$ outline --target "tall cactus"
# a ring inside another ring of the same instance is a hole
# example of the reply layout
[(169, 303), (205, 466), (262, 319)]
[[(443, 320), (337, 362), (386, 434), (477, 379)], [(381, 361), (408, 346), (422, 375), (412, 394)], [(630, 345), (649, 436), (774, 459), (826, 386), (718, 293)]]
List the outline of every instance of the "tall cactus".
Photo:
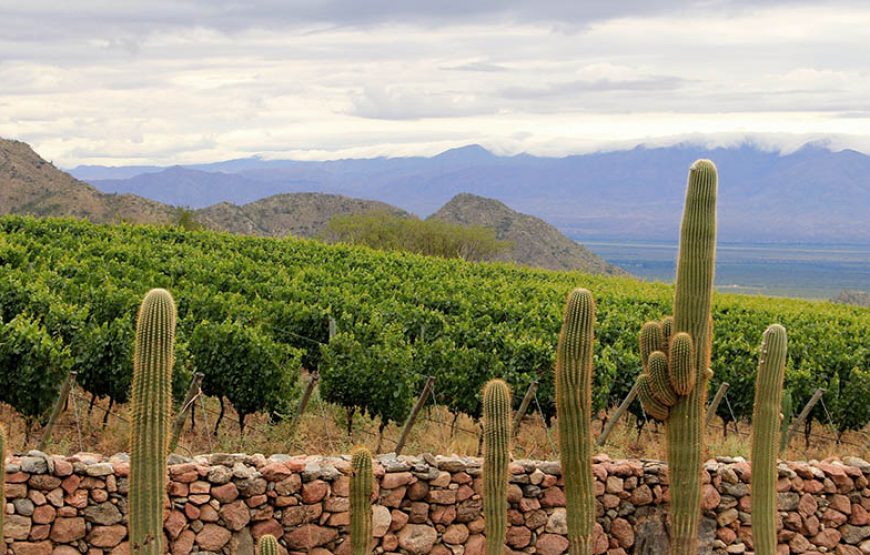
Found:
[(370, 553), (373, 536), (373, 529), (371, 500), (373, 489), (373, 480), (372, 459), (370, 451), (362, 445), (352, 450), (352, 473), (350, 487), (350, 538), (352, 555), (366, 555)]
[[(644, 369), (638, 394), (647, 412), (666, 422), (670, 484), (671, 553), (675, 555), (695, 555), (698, 551), (698, 535), (701, 512), (701, 473), (703, 442), (704, 407), (708, 381), (712, 376), (710, 361), (712, 337), (712, 320), (711, 311), (715, 260), (717, 173), (715, 165), (707, 160), (698, 160), (690, 168), (680, 237), (673, 319), (666, 319), (661, 324), (651, 323), (644, 326), (658, 326), (664, 339), (661, 352), (649, 352), (650, 332), (642, 333), (641, 346)], [(665, 356), (669, 380), (664, 380), (650, 369), (654, 365), (660, 371)]]
[(172, 297), (168, 291), (154, 288), (144, 297), (137, 318), (132, 390), (132, 427), (130, 443), (129, 510), (129, 531), (131, 552), (135, 555), (163, 555), (163, 504), (166, 487), (167, 462), (171, 412), (171, 377), (174, 358), (174, 338), (176, 318), (176, 308)]
[(764, 333), (760, 351), (753, 412), (751, 450), (751, 469), (752, 473), (751, 496), (752, 534), (756, 555), (775, 555), (777, 546), (776, 529), (777, 498), (776, 494), (777, 476), (776, 461), (779, 448), (784, 374), (787, 348), (787, 335), (784, 327), (773, 323)]
[(595, 522), (594, 478), (592, 472), (591, 397), (593, 366), (593, 328), (595, 321), (595, 304), (591, 293), (587, 289), (577, 288), (570, 292), (567, 299), (556, 355), (555, 382), (561, 465), (565, 486), (569, 548), (570, 555), (591, 555), (593, 529)]
[(506, 382), (495, 379), (486, 383), (483, 390), (484, 445), (483, 476), (486, 555), (502, 555), (505, 541), (507, 513), (508, 470), (510, 455), (511, 421), (511, 394)]
[(278, 555), (279, 551), (277, 539), (272, 534), (266, 534), (261, 536), (257, 544), (257, 555)]

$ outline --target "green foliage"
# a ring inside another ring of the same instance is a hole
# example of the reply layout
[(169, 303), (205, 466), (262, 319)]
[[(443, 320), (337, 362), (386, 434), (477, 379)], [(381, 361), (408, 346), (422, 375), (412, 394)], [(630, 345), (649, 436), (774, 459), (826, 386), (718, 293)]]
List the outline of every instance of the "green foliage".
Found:
[(843, 379), (835, 407), (832, 415), (838, 430), (841, 434), (847, 430), (861, 430), (870, 419), (870, 371), (855, 366)]
[(82, 331), (77, 339), (73, 344), (74, 370), (78, 372), (77, 383), (87, 391), (99, 397), (107, 397), (118, 403), (126, 403), (129, 397), (132, 377), (132, 369), (130, 363), (133, 354), (134, 330), (129, 319), (119, 318), (112, 321), (90, 326)]
[(0, 323), (0, 401), (7, 403), (30, 422), (45, 415), (56, 399), (61, 385), (71, 366), (71, 360), (67, 349), (59, 338), (51, 337), (45, 327), (36, 319), (26, 314), (19, 314), (6, 324)]
[(510, 460), (511, 422), (511, 396), (510, 389), (504, 381), (496, 379), (490, 381), (484, 386), (483, 393), (484, 450), (483, 455), (483, 507), (485, 522), (486, 550), (487, 555), (502, 555), (505, 543), (505, 537), (507, 526), (507, 502), (508, 468)]
[(355, 408), (385, 422), (402, 422), (409, 413), (415, 396), (417, 377), (408, 370), (413, 366), (412, 348), (404, 341), (401, 331), (396, 324), (381, 323), (380, 317), (376, 317), (371, 325), (361, 322), (354, 324), (351, 331), (340, 331), (322, 350), (320, 393), (324, 399), (347, 408)]
[(202, 322), (193, 331), (188, 348), (192, 361), (192, 371), (204, 373), (202, 388), (207, 395), (227, 398), (239, 416), (240, 425), (243, 429), (246, 416), (256, 412), (275, 412), (288, 415), (298, 393), (299, 372), (301, 361), (301, 352), (284, 344), (275, 342), (264, 330), (232, 320), (227, 320), (221, 323)]
[(446, 258), (457, 258), (474, 261), (489, 260), (511, 247), (509, 242), (497, 240), (495, 230), (475, 225), (468, 226), (453, 224), (437, 220), (421, 220), (415, 217), (403, 217), (387, 211), (374, 211), (369, 213), (334, 216), (328, 224), (324, 236), (327, 240), (352, 244), (364, 245), (381, 250), (404, 251)]
[(165, 289), (152, 289), (144, 298), (138, 312), (133, 360), (132, 406), (130, 449), (129, 503), (129, 532), (131, 553), (135, 555), (159, 555), (163, 553), (163, 500), (166, 488), (167, 462), (171, 414), (171, 377), (174, 360), (174, 340), (176, 324), (176, 309), (172, 296)]
[(777, 455), (780, 445), (781, 414), (783, 386), (787, 347), (787, 336), (785, 328), (774, 323), (765, 331), (760, 349), (753, 413), (751, 449), (751, 498), (752, 534), (755, 551), (760, 555), (775, 555), (777, 550), (776, 523), (777, 499)]
[[(481, 388), (488, 379), (502, 375), (519, 394), (532, 380), (539, 379), (538, 399), (546, 416), (554, 414), (553, 366), (565, 292), (578, 284), (596, 292), (597, 307), (593, 410), (617, 404), (628, 393), (641, 369), (636, 333), (644, 322), (670, 312), (674, 288), (627, 278), (525, 269), (510, 264), (479, 264), (293, 239), (251, 238), (211, 232), (185, 232), (176, 227), (98, 226), (79, 221), (8, 216), (0, 218), (0, 237), (18, 253), (0, 266), (0, 313), (7, 323), (19, 315), (43, 327), (59, 348), (77, 354), (76, 338), (81, 331), (133, 316), (144, 292), (155, 285), (171, 289), (177, 296), (178, 320), (173, 392), (183, 394), (194, 362), (189, 347), (191, 336), (202, 321), (223, 322), (229, 318), (260, 330), (275, 342), (304, 350), (305, 366), (320, 369), (321, 346), (328, 338), (326, 319), (333, 315), (346, 342), (374, 350), (387, 343), (398, 364), (391, 379), (407, 391), (398, 396), (411, 399), (420, 391), (419, 375), (435, 374), (437, 402), (476, 417), (481, 414)], [(767, 322), (778, 321), (788, 328), (791, 339), (786, 380), (799, 410), (817, 387), (826, 387), (836, 372), (845, 383), (853, 368), (870, 369), (870, 311), (855, 306), (717, 293), (712, 311), (717, 331), (713, 346), (714, 387), (727, 375), (730, 402), (742, 419), (751, 416), (757, 341)], [(43, 377), (52, 388), (58, 385), (57, 373)], [(388, 342), (377, 330), (392, 324)], [(828, 421), (820, 405), (811, 417)], [(101, 375), (112, 375), (108, 357)], [(358, 367), (352, 373), (373, 374), (371, 369)], [(378, 356), (356, 358), (364, 365)], [(726, 403), (721, 403), (719, 415), (727, 413)], [(639, 403), (629, 409), (640, 416)]]
[(578, 288), (569, 293), (566, 304), (564, 320), (558, 342), (555, 375), (561, 468), (565, 483), (569, 551), (570, 555), (592, 555), (592, 534), (595, 521), (595, 504), (594, 481), (592, 470), (592, 435), (591, 431), (593, 367), (595, 308), (594, 299), (588, 290)]
[(373, 524), (371, 500), (373, 491), (372, 455), (363, 445), (354, 448), (351, 454), (352, 473), (350, 487), (350, 538), (352, 555), (367, 555), (371, 553), (371, 549), (373, 537)]
[(195, 211), (185, 207), (176, 207), (175, 225), (186, 231), (196, 231), (204, 229), (204, 226), (196, 220)]

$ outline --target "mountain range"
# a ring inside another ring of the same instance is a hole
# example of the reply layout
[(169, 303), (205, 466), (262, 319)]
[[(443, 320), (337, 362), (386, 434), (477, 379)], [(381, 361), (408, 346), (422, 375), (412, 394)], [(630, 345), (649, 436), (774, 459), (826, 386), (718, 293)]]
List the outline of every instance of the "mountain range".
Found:
[[(43, 159), (24, 142), (0, 139), (0, 215), (8, 213), (86, 218), (97, 223), (129, 222), (166, 224), (175, 222), (181, 213), (177, 205), (206, 205), (192, 213), (196, 221), (211, 229), (247, 235), (318, 237), (333, 216), (383, 210), (406, 218), (416, 216), (383, 202), (322, 193), (283, 193), (280, 185), (249, 180), (250, 190), (235, 190), (245, 179), (232, 174), (214, 173), (174, 167), (158, 173), (132, 176), (126, 191), (102, 192), (62, 171)], [(494, 229), (498, 239), (510, 241), (511, 247), (499, 258), (529, 266), (561, 270), (578, 269), (594, 273), (618, 274), (624, 272), (561, 233), (543, 220), (513, 211), (501, 202), (468, 194), (459, 194), (450, 199), (432, 218), (463, 225), (477, 224)], [(225, 200), (212, 203), (208, 200), (230, 196), (237, 204)], [(171, 175), (176, 181), (167, 182), (159, 176)], [(131, 192), (146, 194), (152, 198), (146, 199)], [(253, 199), (266, 194), (265, 198)]]
[(499, 200), (511, 209), (543, 219), (571, 237), (585, 239), (611, 239), (672, 240), (677, 236), (687, 169), (696, 158), (710, 158), (720, 170), (719, 209), (719, 236), (722, 241), (751, 242), (870, 243), (870, 156), (852, 150), (834, 151), (819, 145), (809, 145), (785, 155), (748, 145), (710, 149), (689, 145), (625, 150), (552, 158), (527, 155), (499, 156), (475, 144), (428, 157), (382, 158), (323, 161), (268, 160), (252, 158), (177, 167), (134, 166), (126, 167), (80, 166), (70, 172), (104, 192), (131, 193), (170, 204), (201, 208), (221, 202), (244, 204), (275, 194), (305, 192), (331, 193), (384, 202), (420, 216), (429, 216), (460, 192)]

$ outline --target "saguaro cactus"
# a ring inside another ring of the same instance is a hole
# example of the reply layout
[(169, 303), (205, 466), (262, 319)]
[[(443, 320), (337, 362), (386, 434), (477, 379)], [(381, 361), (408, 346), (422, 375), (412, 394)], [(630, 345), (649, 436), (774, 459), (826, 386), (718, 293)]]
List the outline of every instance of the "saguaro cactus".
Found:
[(257, 544), (257, 549), (258, 555), (278, 555), (279, 551), (278, 547), (278, 543), (275, 537), (269, 534), (261, 536)]
[(591, 395), (593, 367), (593, 328), (595, 320), (595, 306), (593, 296), (588, 290), (577, 288), (568, 295), (556, 356), (555, 381), (561, 467), (565, 485), (569, 549), (570, 555), (591, 555), (592, 535), (595, 522), (594, 478), (592, 472)]
[(487, 382), (483, 390), (484, 448), (483, 474), (484, 484), (484, 508), (486, 543), (486, 555), (502, 555), (506, 531), (507, 506), (508, 469), (510, 454), (511, 420), (511, 393), (505, 381), (496, 379)]
[(371, 500), (373, 489), (373, 474), (371, 452), (366, 448), (361, 446), (355, 448), (352, 452), (352, 473), (350, 487), (350, 538), (352, 555), (365, 555), (370, 553), (373, 535), (372, 511)]
[[(641, 339), (641, 349), (644, 368), (638, 393), (647, 412), (666, 422), (670, 484), (671, 552), (675, 555), (695, 555), (698, 551), (698, 536), (700, 513), (704, 412), (707, 384), (713, 373), (709, 369), (712, 334), (711, 309), (715, 260), (717, 175), (715, 165), (707, 160), (698, 160), (690, 168), (680, 237), (673, 319), (645, 324)], [(651, 336), (659, 337), (654, 327), (659, 328), (662, 341), (659, 351), (650, 351)], [(667, 380), (662, 379), (663, 361), (667, 360)]]
[(131, 552), (136, 555), (163, 555), (163, 503), (166, 487), (167, 460), (171, 413), (171, 376), (174, 359), (174, 338), (176, 318), (176, 308), (172, 297), (168, 291), (154, 288), (145, 297), (139, 309), (137, 320), (132, 389), (132, 426), (130, 444), (129, 509), (129, 531)]
[(774, 323), (764, 333), (760, 351), (753, 412), (751, 451), (751, 468), (752, 474), (751, 493), (752, 534), (756, 555), (775, 555), (777, 546), (776, 529), (777, 498), (776, 494), (777, 476), (776, 462), (780, 439), (783, 386), (787, 347), (787, 335), (784, 327)]

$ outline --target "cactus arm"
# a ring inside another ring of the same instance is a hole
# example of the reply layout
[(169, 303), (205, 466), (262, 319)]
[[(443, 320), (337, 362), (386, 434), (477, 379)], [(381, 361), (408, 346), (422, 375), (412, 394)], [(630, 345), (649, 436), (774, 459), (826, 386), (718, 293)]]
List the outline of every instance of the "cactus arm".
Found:
[(667, 316), (662, 320), (661, 324), (663, 335), (664, 349), (661, 350), (667, 355), (669, 354), (669, 347), (670, 339), (673, 333), (673, 316)]
[(664, 335), (661, 325), (657, 322), (646, 322), (641, 329), (639, 341), (640, 341), (640, 351), (643, 368), (646, 370), (650, 354), (656, 351), (663, 351), (664, 347)]
[[(710, 365), (712, 334), (711, 312), (716, 244), (716, 202), (718, 179), (715, 165), (707, 160), (698, 160), (690, 168), (680, 239), (675, 292), (673, 333), (686, 332), (692, 339), (694, 346), (694, 368), (697, 375), (694, 386), (687, 396), (682, 398), (671, 408), (667, 428), (668, 456), (671, 498), (671, 552), (675, 555), (697, 555), (700, 517), (704, 409), (707, 386), (706, 370)], [(671, 339), (670, 350), (674, 343)]]
[(132, 390), (132, 418), (130, 448), (129, 507), (129, 529), (131, 553), (135, 555), (163, 555), (163, 504), (166, 488), (167, 461), (171, 411), (171, 375), (174, 358), (174, 339), (176, 315), (175, 305), (171, 295), (163, 289), (153, 289), (145, 297), (139, 309), (137, 320)]
[(649, 356), (648, 364), (647, 377), (651, 393), (659, 402), (667, 407), (671, 407), (679, 400), (679, 396), (672, 386), (669, 376), (669, 368), (667, 356), (661, 351), (655, 351)]
[(275, 537), (270, 534), (266, 534), (261, 536), (257, 544), (257, 555), (278, 555), (279, 553), (278, 543)]
[(777, 498), (776, 494), (777, 474), (776, 461), (779, 447), (780, 421), (787, 347), (787, 336), (785, 328), (777, 324), (773, 324), (764, 333), (760, 351), (753, 412), (751, 450), (751, 469), (752, 473), (751, 492), (752, 534), (756, 555), (775, 555), (777, 546), (776, 529)]
[(370, 553), (373, 536), (373, 529), (371, 500), (373, 489), (372, 457), (368, 449), (364, 447), (357, 447), (352, 452), (352, 473), (350, 487), (350, 531), (351, 555), (366, 555)]
[(645, 412), (654, 418), (661, 421), (666, 421), (669, 414), (669, 408), (657, 400), (652, 391), (649, 380), (649, 376), (645, 374), (641, 374), (638, 378), (638, 396)]
[(483, 477), (484, 483), (484, 507), (486, 546), (486, 555), (502, 555), (507, 525), (507, 495), (511, 426), (511, 396), (509, 388), (503, 380), (490, 380), (483, 388), (484, 445)]
[(681, 396), (686, 396), (692, 391), (697, 380), (697, 373), (694, 367), (693, 352), (693, 346), (691, 338), (686, 332), (681, 332), (674, 335), (671, 341), (669, 363), (669, 378), (674, 390)]
[(593, 328), (595, 321), (595, 306), (593, 297), (588, 290), (577, 288), (569, 294), (566, 304), (563, 323), (557, 348), (555, 375), (556, 403), (561, 465), (565, 486), (569, 550), (569, 555), (591, 555), (592, 537), (595, 520), (595, 504), (592, 468), (591, 399), (593, 364)]

